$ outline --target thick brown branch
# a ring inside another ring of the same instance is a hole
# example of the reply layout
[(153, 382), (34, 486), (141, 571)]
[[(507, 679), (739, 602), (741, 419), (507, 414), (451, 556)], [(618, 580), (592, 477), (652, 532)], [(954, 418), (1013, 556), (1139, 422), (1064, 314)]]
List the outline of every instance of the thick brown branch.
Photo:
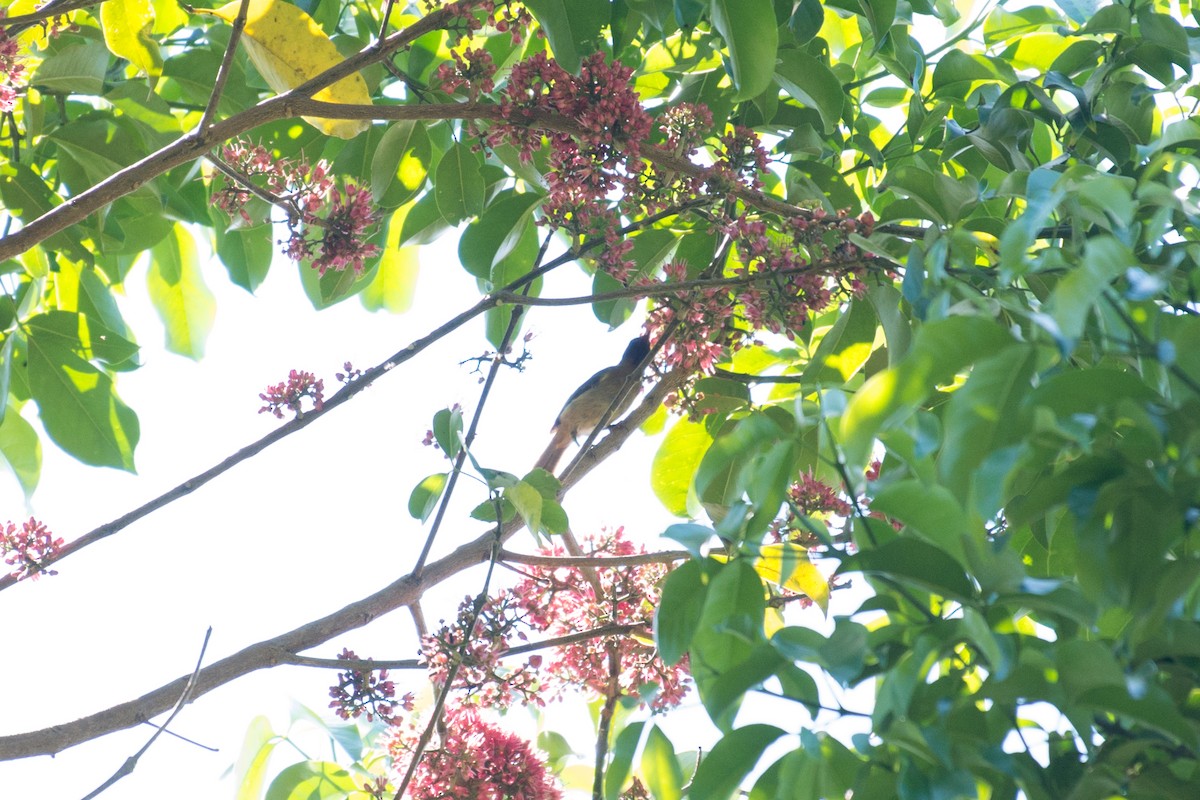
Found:
[[(231, 681), (257, 670), (287, 663), (294, 653), (320, 645), (333, 637), (363, 626), (383, 615), (416, 601), (426, 589), (468, 568), (488, 560), (496, 537), (494, 531), (489, 531), (442, 558), (429, 563), (420, 577), (405, 576), (385, 588), (334, 613), (271, 639), (250, 646), (200, 671), (196, 677), (193, 699)], [(27, 733), (0, 737), (0, 761), (37, 755), (52, 755), (73, 746), (109, 733), (138, 725), (171, 708), (181, 695), (190, 678), (185, 676), (133, 700), (72, 722)]]
[[(385, 588), (334, 613), (276, 637), (252, 645), (198, 672), (191, 697), (195, 698), (254, 671), (288, 663), (295, 654), (320, 645), (341, 634), (363, 626), (395, 609), (412, 605), (429, 588), (470, 567), (487, 561), (496, 543), (496, 533), (492, 529), (440, 559), (428, 563), (419, 576), (406, 575)], [(184, 690), (190, 677), (182, 677), (141, 697), (69, 723), (21, 734), (0, 737), (0, 761), (39, 755), (50, 755), (103, 735), (138, 725), (171, 708)], [(664, 397), (683, 377), (669, 373), (647, 396), (643, 403), (591, 450), (564, 484), (563, 494), (612, 453), (652, 414)], [(500, 537), (501, 544), (524, 526), (518, 519), (503, 526)], [(336, 397), (359, 384), (361, 379), (345, 387)]]

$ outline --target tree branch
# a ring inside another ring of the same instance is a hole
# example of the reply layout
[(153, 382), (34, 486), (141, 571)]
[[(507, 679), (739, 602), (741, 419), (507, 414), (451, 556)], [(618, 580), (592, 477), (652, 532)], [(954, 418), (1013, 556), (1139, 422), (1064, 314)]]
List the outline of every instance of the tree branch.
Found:
[[(198, 672), (191, 697), (197, 697), (254, 671), (289, 663), (295, 654), (322, 644), (339, 635), (364, 626), (383, 615), (416, 602), (427, 589), (471, 567), (487, 561), (497, 543), (496, 530), (491, 529), (443, 557), (427, 564), (420, 575), (408, 574), (384, 588), (329, 615), (268, 640), (256, 643)], [(132, 700), (71, 722), (31, 732), (0, 737), (0, 761), (39, 755), (52, 755), (83, 742), (143, 723), (172, 706), (187, 686), (189, 678), (183, 677)], [(589, 450), (563, 485), (563, 495), (619, 447), (651, 415), (664, 398), (685, 376), (669, 372), (621, 425), (611, 427), (608, 435)], [(500, 527), (499, 545), (525, 527), (519, 517)], [(339, 395), (360, 382), (349, 384)]]
[(208, 128), (214, 117), (226, 83), (228, 79), (234, 56), (246, 23), (247, 12), (250, 0), (241, 0), (238, 12), (232, 25), (232, 32), (216, 76), (214, 87), (200, 121), (196, 127), (196, 132), (201, 133)]
[(130, 756), (114, 774), (96, 789), (84, 797), (83, 800), (91, 800), (125, 776), (132, 773), (140, 759), (148, 750), (162, 733), (166, 732), (169, 725), (191, 699), (197, 677), (202, 665), (212, 631), (210, 626), (206, 631), (195, 667), (185, 687), (169, 716), (144, 745), (134, 755)]
[(555, 556), (536, 554), (524, 554), (504, 549), (500, 555), (500, 561), (534, 566), (561, 567), (578, 567), (587, 566), (604, 568), (632, 566), (650, 564), (671, 563), (687, 559), (690, 554), (686, 551), (662, 551), (620, 556)]

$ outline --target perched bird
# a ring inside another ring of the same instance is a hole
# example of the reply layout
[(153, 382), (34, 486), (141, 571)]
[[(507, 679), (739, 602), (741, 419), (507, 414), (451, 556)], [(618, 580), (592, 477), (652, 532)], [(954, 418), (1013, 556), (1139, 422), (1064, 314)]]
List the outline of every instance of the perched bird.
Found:
[(648, 337), (644, 336), (630, 341), (619, 364), (598, 371), (575, 390), (562, 409), (552, 428), (553, 438), (534, 466), (553, 471), (570, 442), (580, 435), (587, 435), (595, 428), (623, 390), (624, 395), (614, 409), (610, 419), (615, 420), (629, 408), (638, 392), (634, 374), (651, 349)]

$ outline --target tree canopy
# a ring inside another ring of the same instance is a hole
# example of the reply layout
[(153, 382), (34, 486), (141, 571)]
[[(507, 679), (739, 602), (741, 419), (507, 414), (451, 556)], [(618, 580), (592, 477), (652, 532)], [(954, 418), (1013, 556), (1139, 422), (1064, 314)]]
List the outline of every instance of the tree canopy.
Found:
[[(409, 308), (423, 244), (457, 234), (459, 260), (480, 290), (440, 326), (375, 366), (264, 377), (263, 409), (289, 421), (171, 492), (81, 536), (55, 530), (52, 511), (2, 527), (7, 591), (23, 579), (70, 568), (69, 558), (353, 400), (450, 332), (482, 317), (492, 352), (479, 396), (438, 413), (428, 427), (449, 465), (412, 489), (407, 509), (430, 533), (397, 581), (326, 617), (245, 648), (124, 705), (0, 740), (0, 758), (50, 754), (151, 718), (252, 671), (292, 662), (339, 669), (331, 705), (358, 724), (331, 728), (344, 759), (288, 766), (268, 796), (558, 797), (560, 775), (595, 798), (722, 798), (1194, 798), (1200, 789), (1200, 329), (1197, 11), (1189, 3), (1061, 0), (1055, 4), (910, 0), (470, 0), (410, 4), (356, 0), (238, 0), (211, 10), (164, 0), (15, 0), (0, 19), (0, 397), (0, 456), (29, 497), (38, 485), (44, 437), (83, 463), (132, 471), (139, 439), (138, 413), (120, 398), (121, 375), (142, 367), (119, 295), (147, 290), (176, 354), (201, 359), (216, 307), (208, 284), (224, 279), (252, 293), (286, 255), (315, 308), (356, 301), (371, 312)], [(644, 320), (646, 392), (624, 423), (592, 433), (558, 474), (473, 457), (477, 418), (499, 370), (515, 366), (528, 308), (572, 305), (581, 327)], [(428, 588), (483, 563), (489, 578), (440, 629), (422, 629), (422, 659), (438, 699), (417, 713), (384, 658), (312, 659), (302, 653), (385, 614), (417, 608)], [(566, 498), (640, 426), (662, 440), (648, 473), (655, 495), (681, 521), (661, 532), (680, 549), (647, 554), (622, 531), (599, 532), (569, 515)], [(533, 746), (496, 726), (486, 710), (540, 704), (555, 687), (574, 687), (595, 699), (596, 753), (574, 758), (551, 736)], [(722, 735), (709, 752), (679, 754), (656, 720), (693, 691)], [(473, 540), (449, 550), (433, 546), (462, 473), (486, 484)], [(582, 269), (593, 288), (585, 297), (544, 296), (544, 275)], [(768, 696), (783, 710), (771, 721), (738, 718), (748, 695)], [(793, 608), (831, 612), (829, 633), (815, 631)], [(872, 707), (847, 708), (844, 690), (872, 687)], [(498, 563), (524, 565), (517, 584), (491, 580)], [(857, 717), (863, 732), (839, 739), (829, 722)], [(147, 289), (125, 285), (136, 264), (149, 264)], [(868, 587), (854, 607), (839, 607), (838, 591)], [(265, 775), (248, 770), (245, 791), (258, 797)], [(524, 528), (545, 551), (517, 553)]]

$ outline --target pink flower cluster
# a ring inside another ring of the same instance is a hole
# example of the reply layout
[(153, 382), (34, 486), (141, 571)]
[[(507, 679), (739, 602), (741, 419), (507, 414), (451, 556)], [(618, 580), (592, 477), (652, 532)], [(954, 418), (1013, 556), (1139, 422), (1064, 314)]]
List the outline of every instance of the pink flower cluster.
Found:
[(44, 524), (32, 517), (18, 528), (16, 523), (10, 521), (0, 528), (0, 555), (4, 555), (4, 563), (13, 569), (9, 574), (18, 581), (27, 578), (37, 579), (41, 574), (54, 575), (58, 572), (47, 568), (46, 564), (57, 556), (63, 544), (63, 539), (54, 537)]
[[(443, 717), (445, 733), (438, 747), (424, 752), (405, 795), (413, 800), (560, 800), (562, 794), (557, 782), (527, 741), (485, 720), (479, 708), (473, 705), (448, 707)], [(419, 731), (412, 725), (394, 728), (388, 748), (395, 773), (404, 774), (419, 739)]]
[[(370, 722), (376, 717), (389, 724), (395, 720), (394, 683), (387, 679), (389, 672), (385, 669), (377, 672), (370, 670), (350, 669), (338, 674), (338, 683), (330, 689), (331, 701), (329, 705), (340, 718), (347, 720), (365, 715)], [(401, 707), (408, 711), (412, 711), (414, 698), (409, 692), (400, 701)], [(337, 658), (341, 660), (359, 660), (354, 652), (344, 648)]]
[[(366, 241), (377, 220), (369, 191), (348, 181), (339, 189), (324, 159), (313, 163), (303, 159), (276, 158), (261, 145), (250, 145), (237, 141), (222, 147), (222, 159), (248, 180), (257, 180), (276, 203), (287, 211), (290, 236), (283, 250), (295, 262), (310, 261), (322, 276), (329, 269), (339, 271), (352, 267), (357, 275), (363, 273), (365, 260), (379, 254), (380, 248)], [(245, 207), (253, 195), (249, 187), (227, 180), (213, 191), (213, 203), (231, 216), (238, 215), (247, 224), (254, 223)]]
[(297, 416), (302, 414), (301, 400), (306, 397), (312, 399), (314, 410), (320, 410), (323, 406), (323, 380), (315, 378), (313, 374), (305, 371), (291, 370), (286, 381), (270, 386), (258, 396), (267, 404), (259, 409), (259, 413), (271, 413), (278, 418), (283, 419), (283, 409), (287, 409)]
[(788, 490), (789, 499), (799, 512), (805, 515), (811, 515), (831, 513), (841, 517), (848, 517), (854, 512), (851, 504), (841, 497), (839, 491), (824, 481), (815, 477), (810, 469), (802, 474), (799, 481), (791, 485)]
[[(18, 88), (24, 76), (26, 67), (23, 59), (19, 54), (19, 45), (17, 40), (10, 37), (4, 29), (0, 27), (0, 112), (6, 113), (11, 111), (15, 108)], [(0, 8), (0, 22), (5, 17), (5, 11)]]
[[(505, 592), (486, 601), (476, 616), (474, 612), (474, 600), (468, 597), (461, 603), (456, 621), (425, 637), (422, 642), (422, 656), (426, 663), (430, 680), (437, 686), (445, 685), (451, 664), (458, 664), (453, 686), (486, 707), (509, 708), (516, 702), (540, 706), (545, 704), (541, 691), (542, 685), (538, 671), (542, 661), (541, 655), (530, 656), (520, 667), (503, 663), (504, 656), (511, 646), (511, 638), (526, 640), (525, 629), (529, 627), (525, 605), (515, 593)], [(475, 624), (468, 638), (464, 630), (474, 616)]]
[[(739, 260), (726, 277), (745, 280), (732, 286), (690, 289), (661, 297), (651, 310), (645, 326), (654, 341), (672, 331), (659, 357), (665, 366), (709, 374), (728, 348), (735, 351), (763, 330), (795, 339), (809, 322), (811, 313), (823, 311), (839, 298), (864, 292), (865, 259), (857, 248), (845, 241), (850, 232), (869, 236), (875, 221), (869, 213), (853, 219), (843, 212), (831, 217), (818, 208), (809, 218), (793, 217), (783, 220), (784, 238), (776, 235), (761, 218), (744, 215), (719, 226), (736, 244)], [(665, 265), (665, 285), (690, 278), (687, 264), (677, 261)]]
[[(884, 520), (898, 530), (903, 526), (878, 512), (869, 511), (870, 495), (859, 495), (851, 500), (847, 494), (807, 470), (788, 490), (788, 505), (783, 516), (773, 523), (771, 534), (776, 541), (796, 541), (807, 547), (820, 545), (819, 541), (799, 522), (798, 517), (818, 517), (828, 522), (831, 516), (848, 520), (856, 513), (855, 506), (872, 518)], [(865, 476), (868, 482), (877, 481), (882, 464), (876, 459), (868, 466)]]
[[(543, 207), (547, 223), (579, 237), (602, 237), (607, 242), (598, 262), (619, 280), (624, 280), (635, 265), (625, 257), (632, 246), (618, 237), (620, 215), (609, 199), (619, 189), (623, 195), (637, 190), (641, 168), (640, 151), (652, 128), (652, 120), (642, 107), (632, 84), (632, 70), (616, 61), (607, 62), (601, 53), (592, 54), (581, 64), (579, 76), (572, 75), (542, 52), (514, 66), (500, 97), (501, 110), (508, 123), (495, 126), (485, 139), (489, 145), (513, 144), (527, 162), (543, 144), (543, 136), (549, 143), (548, 197)], [(577, 129), (571, 133), (542, 130), (529, 122), (545, 112), (573, 122)]]
[[(459, 0), (459, 2), (448, 3), (444, 7), (452, 17), (445, 27), (450, 36), (451, 43), (468, 38), (476, 31), (489, 26), (502, 33), (507, 32), (511, 34), (513, 44), (520, 44), (524, 39), (524, 32), (531, 24), (533, 19), (530, 13), (523, 5), (506, 0)], [(427, 0), (425, 4), (431, 10), (442, 4), (434, 0)]]
[(460, 88), (467, 88), (471, 100), (476, 100), (481, 93), (488, 94), (495, 90), (494, 77), (496, 69), (491, 53), (481, 48), (470, 48), (461, 54), (457, 51), (452, 51), (453, 63), (447, 62), (440, 65), (436, 74), (446, 92), (453, 92)]
[[(453, 686), (478, 695), (485, 704), (504, 708), (515, 700), (543, 704), (542, 695), (560, 694), (568, 687), (581, 687), (604, 698), (610, 694), (611, 657), (620, 662), (616, 689), (624, 696), (647, 698), (651, 707), (659, 711), (677, 705), (686, 694), (690, 675), (686, 661), (671, 667), (663, 663), (652, 645), (627, 633), (598, 636), (559, 646), (545, 659), (531, 656), (520, 668), (505, 668), (500, 664), (514, 636), (523, 640), (525, 628), (553, 638), (614, 625), (641, 626), (649, 633), (660, 595), (660, 584), (669, 568), (662, 563), (594, 569), (602, 592), (598, 597), (592, 584), (578, 567), (533, 568), (526, 580), (484, 605), (465, 656), (460, 656), (463, 626), (470, 616), (460, 612), (458, 627), (448, 627), (424, 641), (423, 650), (434, 682), (445, 679), (447, 664), (456, 658), (462, 661)], [(621, 528), (590, 544), (592, 556), (619, 556), (645, 552), (626, 539)], [(563, 556), (561, 548), (547, 554)], [(469, 612), (470, 601), (461, 607)]]

